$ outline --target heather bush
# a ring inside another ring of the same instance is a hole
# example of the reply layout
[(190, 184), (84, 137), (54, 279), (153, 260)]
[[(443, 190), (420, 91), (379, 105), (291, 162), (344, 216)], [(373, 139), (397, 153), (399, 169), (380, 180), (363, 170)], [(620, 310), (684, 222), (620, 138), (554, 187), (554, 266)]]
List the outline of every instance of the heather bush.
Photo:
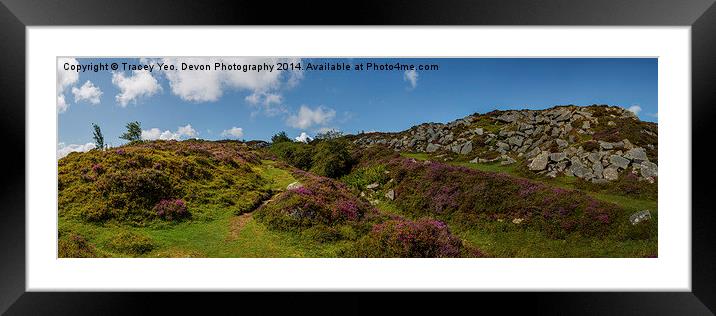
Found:
[(123, 231), (113, 236), (108, 242), (108, 247), (115, 251), (125, 254), (136, 256), (146, 254), (154, 249), (154, 244), (150, 238), (140, 234), (129, 231)]
[(594, 183), (577, 178), (575, 185), (576, 188), (589, 191), (620, 195), (646, 200), (657, 200), (658, 196), (658, 179), (655, 179), (654, 183), (644, 180), (639, 180), (638, 176), (630, 172), (623, 172), (616, 181), (611, 181), (608, 183)]
[(171, 221), (179, 221), (190, 217), (191, 215), (187, 208), (186, 204), (183, 200), (179, 199), (165, 199), (160, 201), (154, 206), (153, 211), (156, 216), (164, 220)]
[(60, 233), (58, 240), (58, 257), (63, 258), (88, 258), (99, 257), (93, 245), (83, 236), (73, 232), (68, 233)]
[(256, 219), (264, 223), (272, 229), (301, 231), (318, 226), (331, 227), (331, 234), (325, 234), (326, 228), (316, 228), (317, 232), (309, 233), (314, 235), (321, 231), (321, 235), (341, 235), (332, 229), (343, 224), (356, 227), (362, 225), (376, 215), (377, 211), (365, 201), (354, 196), (344, 184), (332, 179), (313, 175), (305, 172), (298, 171), (294, 174), (301, 182), (302, 186), (282, 193), (273, 198), (271, 202), (260, 206), (254, 215)]
[(374, 225), (371, 231), (365, 236), (358, 240), (354, 247), (346, 251), (343, 255), (351, 257), (373, 257), (384, 258), (407, 257), (427, 258), (446, 257), (459, 257), (461, 253), (462, 243), (460, 239), (452, 235), (446, 224), (440, 221), (428, 218), (423, 218), (416, 221), (401, 219), (393, 219)]

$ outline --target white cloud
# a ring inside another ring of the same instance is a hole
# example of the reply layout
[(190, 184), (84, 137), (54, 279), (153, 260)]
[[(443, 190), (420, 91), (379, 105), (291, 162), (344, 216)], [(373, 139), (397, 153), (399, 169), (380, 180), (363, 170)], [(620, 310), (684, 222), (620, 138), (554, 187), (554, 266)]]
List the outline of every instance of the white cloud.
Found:
[(88, 80), (79, 88), (73, 86), (72, 91), (74, 97), (75, 104), (81, 101), (86, 101), (92, 104), (99, 104), (101, 95), (102, 95), (102, 91), (97, 87), (90, 81)]
[(93, 143), (87, 143), (83, 145), (74, 144), (66, 145), (64, 143), (60, 143), (58, 144), (57, 155), (57, 159), (63, 158), (72, 152), (86, 152), (90, 150), (95, 148), (97, 146)]
[(57, 99), (57, 109), (59, 113), (62, 113), (66, 111), (68, 107), (67, 102), (66, 104), (65, 98), (63, 94), (58, 94)]
[(231, 127), (233, 128), (222, 131), (221, 135), (225, 137), (234, 138), (241, 138), (243, 135), (243, 128), (237, 127)]
[(142, 130), (141, 137), (144, 140), (179, 140), (183, 137), (196, 137), (197, 133), (195, 129), (193, 129), (191, 125), (187, 124), (188, 125), (182, 127), (178, 127), (177, 132), (172, 132), (168, 130), (162, 131), (158, 128), (152, 128), (148, 130)]
[(312, 110), (309, 106), (302, 105), (300, 108), (298, 113), (291, 115), (287, 118), (286, 123), (290, 126), (295, 128), (304, 129), (314, 125), (320, 125), (325, 124), (329, 122), (334, 118), (336, 114), (335, 110), (328, 108), (324, 108), (322, 105)]
[[(268, 116), (273, 116), (287, 112), (287, 110), (282, 104), (283, 98), (280, 94), (267, 92), (256, 91), (251, 94), (245, 97), (245, 101), (251, 105), (257, 107), (259, 107), (261, 112)], [(251, 113), (254, 115), (259, 113)]]
[(419, 77), (418, 73), (414, 70), (408, 70), (404, 72), (404, 76), (403, 77), (404, 81), (408, 81), (411, 85), (411, 89), (414, 89), (417, 85), (418, 77)]
[(131, 76), (127, 77), (124, 73), (113, 73), (112, 79), (112, 83), (120, 89), (120, 93), (115, 96), (116, 100), (123, 108), (130, 102), (136, 103), (136, 100), (141, 97), (149, 97), (161, 91), (162, 89), (158, 82), (148, 71), (142, 70), (134, 70)]
[(57, 97), (57, 111), (61, 113), (66, 111), (68, 107), (64, 95), (65, 89), (75, 84), (79, 79), (79, 74), (77, 71), (69, 70), (65, 70), (64, 66), (66, 63), (70, 65), (79, 65), (78, 61), (74, 58), (58, 58), (57, 63), (57, 75), (56, 79)]
[(65, 70), (64, 66), (66, 63), (72, 66), (76, 66), (80, 63), (74, 58), (58, 58), (57, 65), (57, 79), (56, 83), (59, 90), (62, 91), (66, 88), (76, 83), (79, 79), (79, 73), (75, 70)]
[(311, 138), (307, 133), (303, 132), (299, 135), (300, 136), (295, 137), (296, 142), (297, 141), (306, 143), (310, 141), (311, 139)]
[(656, 113), (649, 113), (647, 114), (649, 117), (658, 118), (658, 112), (654, 112)]
[[(297, 62), (301, 59), (253, 58), (164, 58), (156, 60), (142, 60), (146, 63), (163, 63), (167, 65), (174, 65), (175, 70), (164, 70), (163, 72), (169, 82), (172, 93), (186, 101), (197, 102), (213, 102), (218, 100), (226, 90), (246, 90), (254, 92), (276, 91), (281, 85), (283, 80), (288, 80), (287, 85), (290, 87), (296, 84), (303, 76), (301, 71), (277, 71), (275, 67), (277, 62)], [(265, 64), (274, 65), (273, 71), (264, 70), (260, 71), (250, 70), (246, 71), (230, 69), (222, 70), (214, 70), (214, 63), (222, 63), (226, 65), (261, 65)], [(211, 69), (206, 71), (200, 70), (180, 70), (183, 62), (189, 65), (208, 65)]]
[(627, 110), (632, 112), (636, 115), (638, 115), (641, 110), (642, 110), (640, 106), (636, 105), (630, 106), (632, 107), (627, 108)]

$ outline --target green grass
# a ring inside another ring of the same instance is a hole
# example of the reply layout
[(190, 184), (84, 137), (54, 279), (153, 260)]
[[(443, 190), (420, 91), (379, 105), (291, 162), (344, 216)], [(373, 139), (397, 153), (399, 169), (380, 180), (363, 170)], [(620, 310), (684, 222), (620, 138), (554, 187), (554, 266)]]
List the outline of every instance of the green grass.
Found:
[[(462, 239), (464, 243), (480, 250), (490, 257), (507, 258), (575, 258), (598, 257), (616, 258), (629, 257), (643, 257), (657, 254), (658, 248), (656, 240), (617, 240), (610, 238), (601, 239), (584, 237), (577, 234), (570, 235), (564, 239), (550, 239), (541, 232), (522, 228), (508, 220), (501, 222), (487, 223), (478, 227), (472, 227), (466, 228), (445, 218), (439, 218), (446, 222), (452, 232)], [(382, 213), (402, 216), (411, 219), (415, 219), (411, 214), (403, 212), (391, 202), (381, 201), (377, 206)]]

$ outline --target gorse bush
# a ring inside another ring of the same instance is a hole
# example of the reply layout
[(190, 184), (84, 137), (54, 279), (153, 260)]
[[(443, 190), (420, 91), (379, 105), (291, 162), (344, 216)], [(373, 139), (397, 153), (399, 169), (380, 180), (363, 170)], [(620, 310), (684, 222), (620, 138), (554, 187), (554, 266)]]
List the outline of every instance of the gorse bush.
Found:
[(143, 235), (129, 231), (123, 231), (113, 237), (108, 243), (108, 245), (111, 249), (119, 252), (136, 256), (146, 254), (154, 249), (154, 245), (151, 239)]
[(333, 139), (331, 140), (325, 140), (318, 143), (315, 148), (315, 152), (313, 158), (313, 164), (310, 171), (322, 176), (337, 178), (346, 174), (350, 171), (353, 163), (352, 158), (349, 152), (347, 142), (337, 139)]
[(58, 257), (63, 258), (87, 258), (100, 257), (97, 253), (94, 246), (83, 236), (73, 232), (67, 233), (60, 233), (58, 240)]
[(461, 255), (462, 244), (461, 240), (453, 235), (445, 223), (429, 218), (423, 218), (416, 221), (411, 221), (400, 218), (390, 220), (374, 225), (371, 231), (357, 242), (355, 246), (347, 251), (345, 255), (353, 257), (409, 257), (424, 258), (447, 257), (457, 257)]
[(355, 190), (364, 190), (367, 185), (374, 183), (380, 184), (381, 185), (386, 183), (391, 179), (387, 173), (388, 171), (386, 166), (382, 164), (377, 164), (377, 165), (361, 168), (355, 170), (349, 174), (341, 178), (342, 181)]
[(271, 146), (271, 152), (275, 154), (279, 158), (285, 162), (295, 167), (306, 171), (312, 168), (313, 162), (314, 149), (312, 145), (296, 142), (281, 142), (275, 143)]
[(348, 144), (345, 140), (339, 139), (327, 139), (313, 144), (309, 144), (297, 142), (282, 142), (276, 143), (271, 146), (271, 152), (283, 161), (295, 167), (306, 171), (310, 171), (319, 175), (334, 178), (342, 176), (349, 172), (353, 164), (353, 160), (349, 151)]

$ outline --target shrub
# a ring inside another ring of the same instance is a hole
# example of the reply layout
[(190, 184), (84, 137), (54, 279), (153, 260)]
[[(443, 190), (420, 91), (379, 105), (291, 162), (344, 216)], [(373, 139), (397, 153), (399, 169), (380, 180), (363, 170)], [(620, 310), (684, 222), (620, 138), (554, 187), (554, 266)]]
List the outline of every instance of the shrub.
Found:
[(422, 218), (416, 221), (401, 219), (393, 219), (374, 225), (370, 233), (359, 240), (353, 248), (345, 254), (354, 257), (376, 257), (383, 258), (406, 257), (432, 258), (441, 257), (460, 257), (462, 244), (460, 239), (452, 235), (448, 227), (443, 222), (428, 218)]
[(348, 148), (347, 142), (343, 140), (336, 139), (319, 142), (316, 146), (313, 158), (313, 165), (310, 170), (319, 175), (332, 178), (336, 178), (347, 174), (352, 166), (352, 160)]
[(369, 203), (354, 196), (345, 185), (333, 179), (317, 176), (304, 172), (298, 171), (295, 176), (300, 179), (302, 186), (296, 189), (286, 191), (273, 198), (271, 203), (264, 204), (258, 208), (255, 214), (255, 218), (264, 223), (271, 229), (302, 231), (315, 226), (337, 227), (341, 225), (362, 226), (378, 212)]
[(286, 132), (284, 131), (282, 131), (276, 134), (271, 137), (271, 142), (274, 144), (285, 142), (293, 142), (293, 140), (287, 136)]
[(295, 167), (304, 170), (309, 170), (313, 164), (313, 146), (304, 143), (284, 142), (280, 142), (271, 146), (271, 151), (282, 160)]
[(84, 237), (78, 234), (72, 232), (68, 234), (60, 234), (58, 241), (58, 257), (63, 258), (88, 258), (99, 257), (93, 245)]
[(389, 181), (390, 177), (386, 172), (388, 171), (385, 165), (381, 164), (377, 164), (369, 167), (360, 168), (341, 178), (341, 181), (345, 183), (350, 187), (357, 190), (363, 190), (368, 185), (373, 183), (384, 184)]
[(191, 215), (187, 209), (186, 203), (180, 199), (165, 199), (158, 202), (153, 208), (154, 214), (158, 217), (164, 220), (171, 221), (178, 221), (187, 218)]
[(154, 249), (154, 246), (151, 239), (143, 235), (128, 231), (122, 231), (113, 237), (108, 243), (109, 247), (114, 250), (125, 254), (138, 255), (142, 255), (147, 253)]

